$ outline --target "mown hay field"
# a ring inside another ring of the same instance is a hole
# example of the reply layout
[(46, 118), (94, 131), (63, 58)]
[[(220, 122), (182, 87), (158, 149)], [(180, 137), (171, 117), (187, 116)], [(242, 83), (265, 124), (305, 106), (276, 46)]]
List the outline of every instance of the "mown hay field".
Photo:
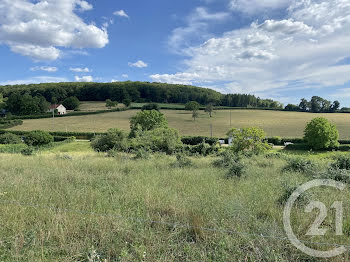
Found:
[[(200, 111), (200, 117), (193, 121), (191, 112), (180, 110), (161, 110), (165, 115), (169, 122), (170, 126), (179, 130), (181, 135), (196, 135), (211, 136), (211, 124), (213, 136), (219, 137), (223, 137), (230, 128), (230, 115), (231, 117), (231, 126), (239, 128), (243, 127), (256, 126), (263, 128), (269, 137), (273, 136), (290, 137), (302, 137), (307, 122), (316, 117), (323, 116), (336, 124), (339, 130), (341, 139), (350, 139), (350, 114), (340, 113), (319, 114), (295, 112), (274, 111), (260, 110), (230, 110), (217, 110), (211, 119), (205, 112)], [(63, 131), (103, 132), (110, 128), (119, 128), (125, 130), (129, 130), (129, 119), (139, 111), (137, 110), (129, 110), (122, 112), (114, 112), (94, 115), (67, 117), (51, 119), (40, 119), (24, 120), (24, 124), (10, 129), (15, 130), (30, 130)]]

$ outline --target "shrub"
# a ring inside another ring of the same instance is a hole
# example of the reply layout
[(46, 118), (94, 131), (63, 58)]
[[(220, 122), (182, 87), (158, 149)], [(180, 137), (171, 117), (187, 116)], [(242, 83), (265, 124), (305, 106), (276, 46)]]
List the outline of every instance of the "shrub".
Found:
[(1, 135), (0, 136), (0, 144), (18, 144), (22, 143), (22, 141), (20, 137), (14, 134), (10, 133), (6, 133)]
[(131, 100), (129, 99), (125, 99), (121, 102), (127, 107), (129, 107), (131, 103)]
[(310, 147), (316, 150), (323, 149), (331, 148), (335, 148), (339, 146), (338, 137), (339, 139), (339, 134), (337, 129), (335, 125), (324, 118), (319, 117), (310, 121), (307, 125), (304, 132), (304, 138), (307, 142)]
[(19, 119), (0, 119), (0, 127), (1, 129), (5, 129), (20, 125), (24, 124), (23, 123), (23, 121)]
[(341, 169), (337, 167), (329, 167), (325, 172), (321, 173), (321, 178), (324, 179), (330, 179), (343, 182), (346, 183), (350, 183), (350, 170), (345, 169)]
[(25, 137), (25, 143), (30, 146), (39, 146), (46, 145), (54, 141), (54, 138), (47, 132), (38, 130), (36, 131), (32, 131), (28, 133)]
[(335, 169), (343, 169), (350, 170), (350, 157), (346, 155), (339, 155), (335, 157), (335, 162), (331, 164), (331, 167)]
[(137, 136), (131, 140), (131, 146), (134, 150), (137, 149), (142, 148), (149, 151), (156, 152), (164, 152), (168, 154), (174, 153), (183, 145), (177, 130), (170, 128), (159, 128), (155, 129), (137, 133), (139, 134)]
[(190, 158), (185, 155), (180, 153), (176, 155), (176, 162), (172, 163), (173, 168), (174, 167), (178, 167), (181, 168), (193, 166), (193, 164)]
[(134, 159), (149, 159), (151, 157), (151, 153), (147, 150), (143, 148), (139, 148), (135, 150), (135, 155)]
[(33, 155), (35, 151), (34, 152), (34, 148), (29, 146), (30, 147), (24, 148), (21, 152), (21, 154), (27, 156)]
[(290, 171), (306, 173), (313, 172), (315, 169), (315, 164), (310, 160), (300, 157), (294, 157), (287, 160), (287, 164), (284, 168), (283, 170), (286, 171)]
[(203, 142), (199, 144), (194, 146), (189, 147), (190, 151), (190, 153), (194, 154), (198, 154), (203, 156), (207, 156), (211, 154), (217, 153), (218, 149), (218, 147), (212, 146), (204, 142)]
[(164, 115), (161, 113), (155, 110), (145, 110), (147, 111), (142, 111), (137, 113), (136, 115), (131, 118), (130, 123), (130, 127), (131, 131), (130, 133), (130, 137), (135, 137), (137, 132), (140, 131), (145, 131), (152, 130), (158, 128), (164, 128), (168, 127), (168, 123)]
[[(282, 185), (283, 189), (283, 193), (282, 194), (277, 200), (278, 204), (283, 205), (285, 205), (289, 198), (292, 194), (299, 186), (297, 185), (292, 186), (285, 183), (283, 184)], [(296, 201), (296, 204), (297, 206), (301, 206), (308, 202), (308, 195), (305, 193), (304, 193), (298, 197)]]
[(247, 128), (238, 129), (234, 128), (232, 129), (226, 134), (233, 139), (231, 149), (235, 152), (250, 151), (254, 153), (254, 154), (258, 154), (263, 152), (271, 148), (265, 140), (265, 133), (261, 128), (255, 127), (251, 127)]
[(118, 129), (109, 129), (107, 133), (105, 135), (101, 135), (97, 136), (92, 140), (91, 145), (94, 150), (98, 152), (106, 152), (110, 150), (124, 151), (128, 149), (129, 146), (127, 138), (127, 134), (123, 131)]
[(282, 142), (282, 138), (278, 136), (274, 136), (274, 137), (268, 139), (268, 143), (271, 143), (275, 145), (280, 145), (284, 144)]
[(62, 103), (65, 108), (66, 106), (66, 109), (71, 110), (75, 110), (79, 108), (80, 102), (78, 98), (73, 96), (66, 98)]
[(303, 143), (301, 144), (290, 144), (285, 147), (286, 150), (300, 150), (305, 151), (310, 150), (310, 146), (307, 144)]
[(160, 109), (159, 105), (155, 103), (151, 103), (149, 104), (143, 105), (141, 109), (142, 111), (147, 110), (154, 110), (159, 111)]
[(230, 163), (229, 169), (226, 175), (227, 178), (240, 177), (245, 173), (245, 166), (242, 162), (238, 161), (235, 161)]
[(209, 137), (199, 136), (185, 136), (187, 137), (182, 137), (181, 140), (184, 143), (182, 144), (191, 145), (197, 145), (202, 143), (203, 141), (211, 146), (212, 146), (217, 144), (219, 140), (218, 138)]
[(237, 154), (230, 150), (226, 150), (219, 154), (219, 159), (215, 160), (212, 164), (216, 167), (229, 167), (232, 163), (239, 162), (241, 159), (241, 155), (239, 154)]

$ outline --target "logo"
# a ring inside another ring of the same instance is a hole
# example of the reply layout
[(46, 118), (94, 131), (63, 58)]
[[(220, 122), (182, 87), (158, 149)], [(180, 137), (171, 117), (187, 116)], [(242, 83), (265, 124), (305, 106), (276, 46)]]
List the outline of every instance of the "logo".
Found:
[[(340, 255), (346, 251), (345, 246), (341, 245), (337, 246), (330, 250), (326, 251), (315, 250), (307, 246), (299, 240), (293, 231), (290, 218), (293, 205), (298, 198), (306, 191), (316, 187), (325, 186), (334, 188), (341, 191), (345, 189), (345, 184), (333, 180), (323, 179), (316, 179), (302, 185), (295, 190), (289, 198), (284, 208), (283, 219), (284, 229), (289, 239), (294, 246), (303, 252), (310, 256), (324, 258), (328, 258)], [(305, 212), (310, 213), (315, 209), (319, 209), (319, 213), (315, 220), (311, 225), (305, 235), (310, 236), (321, 236), (325, 235), (328, 229), (320, 228), (321, 225), (327, 216), (327, 208), (324, 203), (317, 201), (311, 201), (305, 208)], [(342, 201), (335, 201), (330, 208), (335, 209), (335, 235), (343, 235), (343, 206)]]

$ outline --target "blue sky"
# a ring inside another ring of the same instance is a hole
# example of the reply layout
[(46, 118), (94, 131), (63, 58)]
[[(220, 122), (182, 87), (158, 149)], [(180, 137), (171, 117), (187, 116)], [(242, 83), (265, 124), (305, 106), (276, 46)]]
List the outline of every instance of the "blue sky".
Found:
[(250, 93), (265, 98), (273, 98), (285, 103), (297, 103), (303, 97), (309, 99), (313, 95), (318, 95), (331, 100), (339, 100), (343, 106), (350, 106), (350, 1), (346, 0), (195, 0), (151, 0), (145, 1), (117, 0), (0, 0), (0, 84), (32, 83), (68, 81), (91, 81), (106, 82), (132, 80), (190, 84), (212, 88), (224, 93)]

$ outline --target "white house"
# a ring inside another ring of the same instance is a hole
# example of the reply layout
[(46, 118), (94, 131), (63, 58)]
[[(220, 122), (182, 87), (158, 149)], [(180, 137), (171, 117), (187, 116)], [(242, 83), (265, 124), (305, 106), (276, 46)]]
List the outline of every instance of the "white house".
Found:
[(47, 112), (51, 112), (51, 113), (56, 110), (57, 110), (58, 115), (63, 115), (67, 113), (66, 111), (67, 111), (65, 107), (61, 104), (53, 104), (52, 106), (51, 104), (49, 111)]

